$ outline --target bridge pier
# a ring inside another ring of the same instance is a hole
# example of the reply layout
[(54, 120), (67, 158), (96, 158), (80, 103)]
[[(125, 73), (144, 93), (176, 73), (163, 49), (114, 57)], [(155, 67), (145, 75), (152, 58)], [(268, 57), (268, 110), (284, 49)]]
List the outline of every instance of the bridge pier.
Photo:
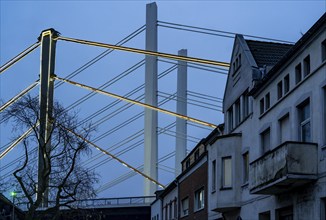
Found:
[[(145, 108), (144, 135), (144, 173), (154, 179), (158, 181), (158, 169), (157, 165), (158, 159), (158, 140), (157, 135), (158, 115), (157, 111)], [(152, 56), (146, 55), (145, 60), (145, 103), (153, 106), (157, 106), (157, 92), (158, 88), (157, 65), (157, 56)], [(155, 2), (146, 5), (146, 50), (157, 51), (157, 6)], [(148, 179), (144, 179), (144, 196), (152, 196), (157, 189), (157, 185), (153, 183)]]

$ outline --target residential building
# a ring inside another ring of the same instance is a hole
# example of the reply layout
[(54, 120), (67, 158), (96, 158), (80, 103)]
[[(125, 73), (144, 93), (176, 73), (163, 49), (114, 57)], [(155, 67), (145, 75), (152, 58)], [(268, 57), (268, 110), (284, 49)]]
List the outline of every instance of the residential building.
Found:
[(164, 190), (159, 190), (155, 192), (156, 196), (156, 198), (151, 204), (151, 220), (162, 220), (162, 201), (160, 196)]
[(221, 125), (199, 143), (182, 162), (182, 172), (177, 178), (173, 187), (169, 186), (167, 191), (175, 193), (172, 188), (177, 190), (178, 209), (178, 219), (243, 220), (321, 220), (326, 219), (326, 13), (294, 44), (257, 41), (246, 39), (240, 34), (235, 37), (229, 72), (225, 90), (223, 107), (225, 124)]
[(197, 144), (197, 145), (186, 157), (182, 162), (182, 173), (177, 177), (178, 183), (178, 193), (180, 209), (180, 218), (185, 220), (190, 219), (207, 219), (207, 159), (207, 152), (205, 142), (205, 138)]
[[(224, 219), (272, 220), (295, 219), (325, 219), (326, 192), (326, 56), (326, 13), (302, 37), (295, 45), (246, 40), (241, 35), (237, 35), (235, 39), (228, 78), (225, 92), (223, 108), (225, 115), (225, 134), (216, 138), (207, 146), (209, 158), (208, 163), (208, 181), (209, 209), (221, 214)], [(209, 171), (216, 169), (215, 175)], [(217, 219), (216, 215), (209, 219)]]
[(156, 192), (156, 200), (151, 205), (151, 220), (168, 220), (185, 219), (183, 220), (192, 219), (207, 219), (211, 213), (208, 209), (208, 197), (207, 193), (208, 189), (207, 182), (208, 177), (207, 170), (207, 163), (208, 159), (207, 154), (207, 146), (210, 141), (223, 132), (224, 125), (219, 125), (213, 132), (199, 142), (181, 163), (182, 171), (180, 175), (164, 189)]

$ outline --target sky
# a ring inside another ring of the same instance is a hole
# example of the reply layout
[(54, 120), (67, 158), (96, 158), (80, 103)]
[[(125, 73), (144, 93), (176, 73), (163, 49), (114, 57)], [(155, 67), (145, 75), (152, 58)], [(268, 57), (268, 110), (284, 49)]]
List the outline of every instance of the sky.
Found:
[[(60, 32), (62, 36), (115, 44), (145, 24), (146, 6), (150, 1), (8, 1), (0, 0), (0, 66), (37, 41), (42, 30), (52, 28)], [(326, 1), (157, 1), (159, 25), (168, 22), (230, 32), (295, 42), (311, 27), (326, 10)], [(174, 29), (158, 26), (158, 51), (176, 54), (179, 49), (187, 49), (189, 56), (226, 62), (230, 61), (234, 39)], [(96, 142), (100, 147), (109, 148), (111, 152), (135, 167), (141, 166), (143, 162), (142, 132), (144, 119), (140, 117), (117, 131)], [(139, 55), (115, 51), (73, 78), (74, 81), (97, 87), (108, 81), (144, 59), (144, 55)], [(4, 103), (38, 79), (40, 54), (38, 49), (0, 75), (0, 103)], [(103, 49), (59, 41), (57, 45), (55, 74), (64, 78), (105, 50)], [(222, 98), (227, 77), (225, 74), (191, 68), (188, 68), (188, 91), (218, 98)], [(129, 107), (122, 113), (112, 116), (124, 103), (119, 104), (91, 119), (94, 124), (101, 121), (93, 138), (99, 137), (128, 119), (143, 112), (143, 108), (136, 106)], [(98, 197), (143, 196), (143, 177), (136, 175), (116, 185), (99, 192)], [(95, 167), (102, 179), (97, 187), (111, 183), (127, 173), (128, 169), (113, 161), (108, 162), (101, 166), (97, 163), (106, 158), (102, 157), (100, 160), (85, 161), (86, 166)], [(137, 70), (105, 89), (123, 96), (144, 83), (144, 66), (140, 66)], [(97, 95), (72, 109), (78, 112), (81, 121), (115, 100), (101, 95)], [(89, 92), (69, 85), (65, 84), (55, 89), (55, 99), (67, 107)], [(223, 123), (223, 114), (219, 111), (188, 104), (188, 115), (215, 124)], [(175, 141), (174, 126), (159, 137), (159, 159), (174, 153)], [(176, 93), (176, 70), (159, 79), (159, 101), (163, 100), (163, 95)], [(188, 125), (188, 136), (187, 148), (189, 152), (199, 141), (210, 133), (210, 129)], [(165, 185), (173, 180), (174, 157), (170, 157), (159, 165), (159, 181)], [(3, 168), (23, 152), (18, 147), (0, 161), (0, 177), (4, 178), (9, 170)], [(0, 149), (11, 140), (12, 136), (9, 125), (0, 124)], [(146, 32), (142, 32), (124, 45), (137, 48), (144, 49)], [(163, 128), (174, 122), (175, 118), (159, 113), (159, 128)], [(171, 67), (169, 63), (159, 61), (159, 74)], [(171, 100), (160, 107), (175, 111), (175, 101)], [(221, 103), (188, 96), (198, 101), (207, 102), (219, 106), (214, 108), (221, 109)], [(141, 90), (130, 97), (134, 99), (141, 96), (145, 91)], [(38, 87), (31, 92), (38, 95)], [(93, 157), (98, 154), (94, 150)]]

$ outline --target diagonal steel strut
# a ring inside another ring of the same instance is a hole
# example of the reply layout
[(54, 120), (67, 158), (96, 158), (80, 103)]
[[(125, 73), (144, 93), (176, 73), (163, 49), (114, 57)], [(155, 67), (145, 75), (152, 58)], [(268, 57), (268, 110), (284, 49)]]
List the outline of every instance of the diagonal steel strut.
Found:
[(82, 136), (78, 134), (72, 130), (65, 127), (61, 125), (58, 126), (60, 126), (64, 129), (73, 134), (84, 141), (92, 146), (103, 153), (109, 156), (113, 159), (117, 161), (126, 167), (141, 175), (142, 176), (162, 188), (165, 189), (165, 186), (154, 179), (150, 177), (134, 167), (124, 161), (112, 154), (95, 144)]
[(147, 55), (155, 56), (160, 57), (177, 60), (182, 60), (182, 61), (198, 63), (211, 65), (220, 66), (228, 68), (230, 67), (230, 64), (226, 62), (223, 62), (212, 60), (198, 58), (185, 56), (182, 56), (166, 53), (152, 51), (139, 49), (135, 48), (120, 46), (104, 43), (92, 41), (78, 39), (59, 36), (55, 39), (71, 42), (100, 47), (129, 52)]

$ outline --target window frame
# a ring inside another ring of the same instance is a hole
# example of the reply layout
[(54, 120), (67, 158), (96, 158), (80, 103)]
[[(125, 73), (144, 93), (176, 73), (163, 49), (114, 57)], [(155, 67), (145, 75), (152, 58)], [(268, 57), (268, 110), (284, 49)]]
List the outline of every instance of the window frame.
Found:
[(282, 80), (278, 82), (277, 87), (277, 96), (278, 100), (282, 98), (283, 96), (283, 81)]
[(268, 92), (265, 96), (265, 111), (267, 111), (271, 106), (270, 93)]
[(246, 152), (242, 154), (243, 164), (243, 184), (247, 184), (249, 181), (249, 151), (246, 151)]
[(186, 169), (190, 167), (190, 158), (188, 158), (185, 163), (185, 167)]
[(249, 105), (250, 105), (249, 101), (248, 90), (247, 91), (243, 93), (242, 98), (243, 96), (242, 112), (243, 117), (242, 120), (244, 120), (249, 114)]
[(260, 99), (260, 115), (262, 115), (265, 111), (265, 104), (264, 97)]
[(326, 217), (326, 197), (322, 198), (321, 197), (320, 208), (320, 215), (321, 213), (320, 219), (325, 219)]
[[(282, 117), (278, 119), (279, 129), (279, 134), (278, 132), (279, 140), (280, 144), (284, 143), (286, 141), (283, 140), (285, 136), (284, 134), (283, 136), (284, 132), (285, 131), (283, 131), (286, 124), (285, 122), (288, 121), (290, 127), (291, 125), (290, 116), (290, 112), (285, 113)], [(291, 138), (291, 130), (287, 132), (289, 132), (289, 138)], [(290, 140), (285, 140), (288, 141)]]
[[(312, 134), (311, 119), (311, 106), (310, 99), (308, 98), (299, 105), (298, 104), (299, 128), (299, 140), (303, 142), (311, 142), (312, 138)], [(306, 135), (304, 135), (304, 126), (308, 125), (309, 123), (309, 135), (308, 139), (306, 139)], [(309, 115), (307, 118), (303, 118), (304, 109), (306, 108), (307, 106), (307, 108)]]
[(240, 99), (237, 99), (234, 104), (235, 106), (235, 114), (234, 112), (235, 118), (235, 127), (240, 124), (241, 120), (242, 120), (241, 117), (241, 110)]
[[(189, 197), (185, 197), (185, 198), (181, 200), (181, 208), (180, 212), (181, 211), (180, 213), (181, 217), (184, 217), (189, 215)], [(185, 206), (184, 202), (187, 201), (187, 204), (188, 208), (186, 209), (184, 209), (184, 204)]]
[(212, 193), (216, 191), (217, 182), (216, 179), (217, 175), (215, 174), (217, 174), (216, 169), (216, 160), (213, 160), (212, 163), (212, 171), (211, 169), (212, 175), (211, 174), (212, 178), (212, 183), (211, 187)]
[(232, 106), (228, 109), (227, 114), (228, 112), (228, 121), (229, 131), (230, 131), (234, 128), (233, 115), (233, 106)]
[(321, 43), (321, 60), (322, 62), (326, 61), (326, 39), (324, 39)]
[(174, 209), (174, 215), (173, 213), (174, 219), (177, 219), (177, 212), (178, 214), (177, 205), (177, 199), (176, 196), (173, 202), (174, 204), (173, 203)]
[(290, 76), (288, 73), (284, 78), (284, 85), (283, 88), (284, 86), (283, 92), (284, 90), (284, 95), (287, 94), (290, 90)]
[[(261, 139), (261, 147), (263, 154), (270, 150), (271, 150), (271, 127), (266, 128), (263, 132), (260, 133)], [(268, 146), (266, 145), (267, 143), (266, 141), (265, 143), (267, 132), (269, 135)]]
[(304, 58), (303, 63), (303, 75), (304, 79), (307, 75), (309, 75), (311, 71), (311, 62), (310, 55), (308, 55)]
[[(228, 156), (220, 158), (222, 159), (222, 170), (221, 174), (222, 174), (221, 182), (222, 180), (221, 184), (222, 188), (220, 189), (231, 189), (233, 184), (233, 180), (232, 175), (233, 175), (232, 168), (232, 156)], [(229, 168), (229, 178), (230, 184), (226, 184), (227, 179), (225, 174), (227, 173), (226, 166), (225, 162), (227, 161), (230, 161)]]
[(301, 82), (302, 80), (302, 69), (301, 65), (302, 67), (301, 63), (300, 63), (296, 65), (295, 68), (295, 83), (297, 84)]
[(200, 154), (199, 149), (197, 149), (194, 154), (194, 159), (197, 160), (198, 160), (200, 156), (199, 152)]
[(200, 188), (199, 190), (195, 191), (194, 200), (194, 211), (196, 212), (204, 209), (205, 207), (205, 191), (204, 187)]

